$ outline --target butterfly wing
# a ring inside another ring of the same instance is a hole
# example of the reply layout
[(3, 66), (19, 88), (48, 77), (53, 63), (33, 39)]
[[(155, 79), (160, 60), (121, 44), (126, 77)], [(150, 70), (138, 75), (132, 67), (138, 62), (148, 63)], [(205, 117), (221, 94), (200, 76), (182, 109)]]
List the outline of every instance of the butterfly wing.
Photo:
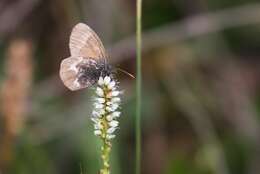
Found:
[(60, 75), (61, 79), (66, 87), (73, 91), (85, 88), (91, 86), (93, 82), (88, 79), (83, 83), (79, 80), (80, 74), (79, 65), (83, 64), (87, 66), (91, 66), (95, 65), (101, 60), (105, 60), (106, 56), (105, 50), (103, 45), (96, 33), (89, 27), (86, 24), (80, 23), (73, 28), (70, 38), (69, 47), (70, 47), (71, 57), (65, 59), (61, 62), (60, 69)]
[(106, 55), (104, 47), (101, 41), (97, 35), (90, 27), (85, 24), (81, 23), (78, 23), (73, 29), (70, 37), (70, 41), (69, 45), (71, 54), (71, 56), (73, 56), (90, 57), (95, 59), (99, 59), (101, 58), (105, 59), (106, 57)]
[(70, 57), (63, 60), (62, 61), (60, 67), (60, 77), (66, 87), (67, 87), (71, 90), (74, 91), (82, 88), (82, 86), (78, 83), (77, 78), (78, 70), (76, 66), (81, 62), (83, 58), (81, 57)]

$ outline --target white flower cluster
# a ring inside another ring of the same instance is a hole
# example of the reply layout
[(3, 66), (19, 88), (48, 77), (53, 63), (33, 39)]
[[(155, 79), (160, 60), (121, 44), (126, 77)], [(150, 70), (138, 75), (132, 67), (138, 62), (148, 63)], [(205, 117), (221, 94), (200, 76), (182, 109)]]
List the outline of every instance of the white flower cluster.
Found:
[(119, 88), (118, 87), (115, 81), (108, 76), (104, 77), (100, 77), (98, 81), (98, 85), (96, 89), (96, 91), (97, 97), (95, 97), (94, 108), (95, 108), (92, 114), (92, 120), (94, 123), (94, 127), (95, 129), (94, 134), (101, 137), (109, 140), (114, 138), (115, 137), (114, 133), (115, 131), (118, 127), (119, 123), (117, 120), (121, 113), (118, 110), (121, 100), (119, 97), (120, 93), (117, 88)]

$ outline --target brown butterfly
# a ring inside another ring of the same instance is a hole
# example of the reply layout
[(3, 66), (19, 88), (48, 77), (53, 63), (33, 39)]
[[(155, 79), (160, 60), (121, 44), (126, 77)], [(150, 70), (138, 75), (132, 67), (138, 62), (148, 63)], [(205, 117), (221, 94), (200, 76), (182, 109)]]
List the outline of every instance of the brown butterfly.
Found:
[(61, 62), (60, 69), (60, 77), (66, 87), (73, 91), (89, 87), (95, 84), (98, 80), (100, 76), (104, 77), (105, 76), (111, 76), (111, 66), (107, 64), (106, 55), (104, 47), (102, 43), (97, 35), (90, 27), (82, 23), (78, 23), (73, 29), (70, 38), (69, 46), (71, 55), (70, 57), (65, 59)]

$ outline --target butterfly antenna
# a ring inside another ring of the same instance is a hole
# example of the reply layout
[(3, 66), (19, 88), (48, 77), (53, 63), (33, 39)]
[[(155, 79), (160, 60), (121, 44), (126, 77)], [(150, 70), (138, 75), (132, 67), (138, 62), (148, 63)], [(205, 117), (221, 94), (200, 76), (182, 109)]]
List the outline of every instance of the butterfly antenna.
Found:
[(129, 76), (134, 79), (135, 79), (135, 76), (128, 72), (120, 68), (116, 68), (117, 70)]

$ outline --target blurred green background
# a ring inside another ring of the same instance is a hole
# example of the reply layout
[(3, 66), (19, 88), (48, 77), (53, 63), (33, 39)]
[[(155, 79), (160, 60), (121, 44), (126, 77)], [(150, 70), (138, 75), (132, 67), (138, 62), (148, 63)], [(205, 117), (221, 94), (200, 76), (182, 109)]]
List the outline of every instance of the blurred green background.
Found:
[[(259, 118), (260, 104), (260, 1), (254, 0), (144, 0), (143, 9), (143, 73), (142, 148), (142, 174), (260, 174), (260, 122)], [(89, 89), (73, 92), (65, 88), (59, 77), (59, 68), (61, 60), (69, 56), (68, 42), (72, 27), (79, 22), (86, 23), (97, 32), (104, 44), (109, 55), (108, 62), (135, 75), (135, 1), (127, 0), (0, 0), (0, 7), (0, 118), (0, 174), (91, 174), (98, 173), (101, 164), (99, 139), (93, 135), (93, 126), (90, 120), (93, 90)], [(124, 91), (120, 127), (116, 138), (113, 142), (112, 157), (112, 174), (130, 174), (134, 172), (135, 152), (134, 118), (135, 114), (135, 80), (119, 72), (117, 76), (120, 82), (120, 88)]]

